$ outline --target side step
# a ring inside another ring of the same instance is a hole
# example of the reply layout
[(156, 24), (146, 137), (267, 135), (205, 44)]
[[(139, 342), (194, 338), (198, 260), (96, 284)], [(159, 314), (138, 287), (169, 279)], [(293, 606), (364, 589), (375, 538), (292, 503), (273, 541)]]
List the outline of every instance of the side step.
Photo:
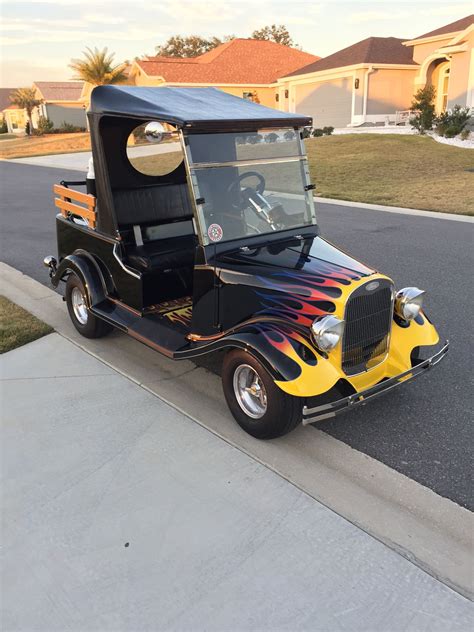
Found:
[(177, 351), (189, 345), (184, 332), (177, 329), (168, 320), (154, 313), (142, 315), (125, 307), (119, 303), (107, 299), (91, 308), (93, 314), (146, 345), (173, 359)]

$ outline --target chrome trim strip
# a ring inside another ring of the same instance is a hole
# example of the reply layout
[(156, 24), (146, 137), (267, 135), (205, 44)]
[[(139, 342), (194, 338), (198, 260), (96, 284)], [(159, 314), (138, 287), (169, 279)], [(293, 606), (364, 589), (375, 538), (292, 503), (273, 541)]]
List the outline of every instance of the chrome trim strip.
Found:
[(223, 162), (209, 163), (190, 163), (190, 169), (202, 169), (217, 168), (237, 166), (249, 166), (257, 164), (283, 163), (292, 162), (298, 162), (302, 161), (306, 158), (302, 156), (290, 156), (286, 157), (262, 158)]
[[(410, 369), (398, 375), (388, 379), (364, 390), (356, 393), (331, 403), (326, 404), (313, 408), (303, 407), (303, 419), (302, 424), (307, 425), (315, 422), (334, 417), (338, 414), (342, 413), (355, 406), (360, 405), (364, 405), (369, 401), (421, 375), (430, 369), (442, 360), (446, 354), (449, 348), (449, 341), (446, 341), (444, 345), (436, 354)], [(408, 379), (400, 381), (404, 377)]]
[(141, 275), (140, 274), (133, 271), (127, 266), (123, 263), (117, 252), (117, 248), (119, 247), (119, 243), (115, 243), (113, 249), (113, 255), (114, 257), (117, 261), (122, 269), (128, 274), (139, 280), (141, 279)]

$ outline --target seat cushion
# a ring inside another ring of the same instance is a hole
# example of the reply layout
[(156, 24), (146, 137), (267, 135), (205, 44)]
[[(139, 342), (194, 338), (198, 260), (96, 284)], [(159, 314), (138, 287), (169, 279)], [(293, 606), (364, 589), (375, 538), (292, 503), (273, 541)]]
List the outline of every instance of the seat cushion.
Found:
[(161, 271), (171, 269), (186, 267), (193, 267), (194, 263), (195, 250), (197, 241), (195, 235), (187, 235), (166, 239), (164, 239), (148, 242), (141, 246), (127, 246), (127, 256), (129, 264), (133, 267), (142, 271), (157, 270)]
[(116, 217), (120, 226), (133, 225), (148, 223), (163, 223), (192, 217), (193, 213), (189, 197), (188, 188), (186, 184), (151, 186), (133, 189), (116, 189), (113, 194)]

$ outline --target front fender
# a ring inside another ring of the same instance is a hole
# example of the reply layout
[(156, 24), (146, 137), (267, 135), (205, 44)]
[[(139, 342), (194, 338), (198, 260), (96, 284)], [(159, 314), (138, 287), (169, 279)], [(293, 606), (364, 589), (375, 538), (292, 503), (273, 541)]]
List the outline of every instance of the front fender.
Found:
[(51, 281), (54, 287), (58, 286), (59, 282), (71, 273), (74, 273), (80, 278), (84, 285), (87, 292), (90, 308), (106, 299), (106, 289), (104, 280), (100, 269), (96, 262), (88, 255), (79, 252), (67, 256), (62, 259), (55, 272), (51, 277)]

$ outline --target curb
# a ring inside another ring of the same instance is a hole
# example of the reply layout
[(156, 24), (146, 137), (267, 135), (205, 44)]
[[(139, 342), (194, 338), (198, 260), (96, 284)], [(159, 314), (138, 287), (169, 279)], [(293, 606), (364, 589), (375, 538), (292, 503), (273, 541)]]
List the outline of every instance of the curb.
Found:
[(113, 341), (83, 339), (70, 324), (65, 305), (57, 293), (4, 263), (0, 263), (0, 274), (3, 294), (53, 327), (61, 335), (108, 366), (157, 397), (231, 445), (267, 467), (310, 496), (399, 553), (434, 577), (468, 598), (473, 594), (471, 570), (473, 520), (474, 514), (368, 456), (353, 449), (318, 429), (307, 430), (301, 427), (281, 440), (258, 442), (241, 431), (228, 412), (221, 393), (219, 378), (188, 361), (172, 362), (128, 337), (117, 333)]
[(330, 198), (317, 197), (315, 196), (314, 200), (318, 203), (350, 207), (354, 209), (364, 209), (385, 212), (407, 215), (462, 222), (474, 223), (474, 216), (453, 214), (440, 212), (400, 207), (380, 205)]

